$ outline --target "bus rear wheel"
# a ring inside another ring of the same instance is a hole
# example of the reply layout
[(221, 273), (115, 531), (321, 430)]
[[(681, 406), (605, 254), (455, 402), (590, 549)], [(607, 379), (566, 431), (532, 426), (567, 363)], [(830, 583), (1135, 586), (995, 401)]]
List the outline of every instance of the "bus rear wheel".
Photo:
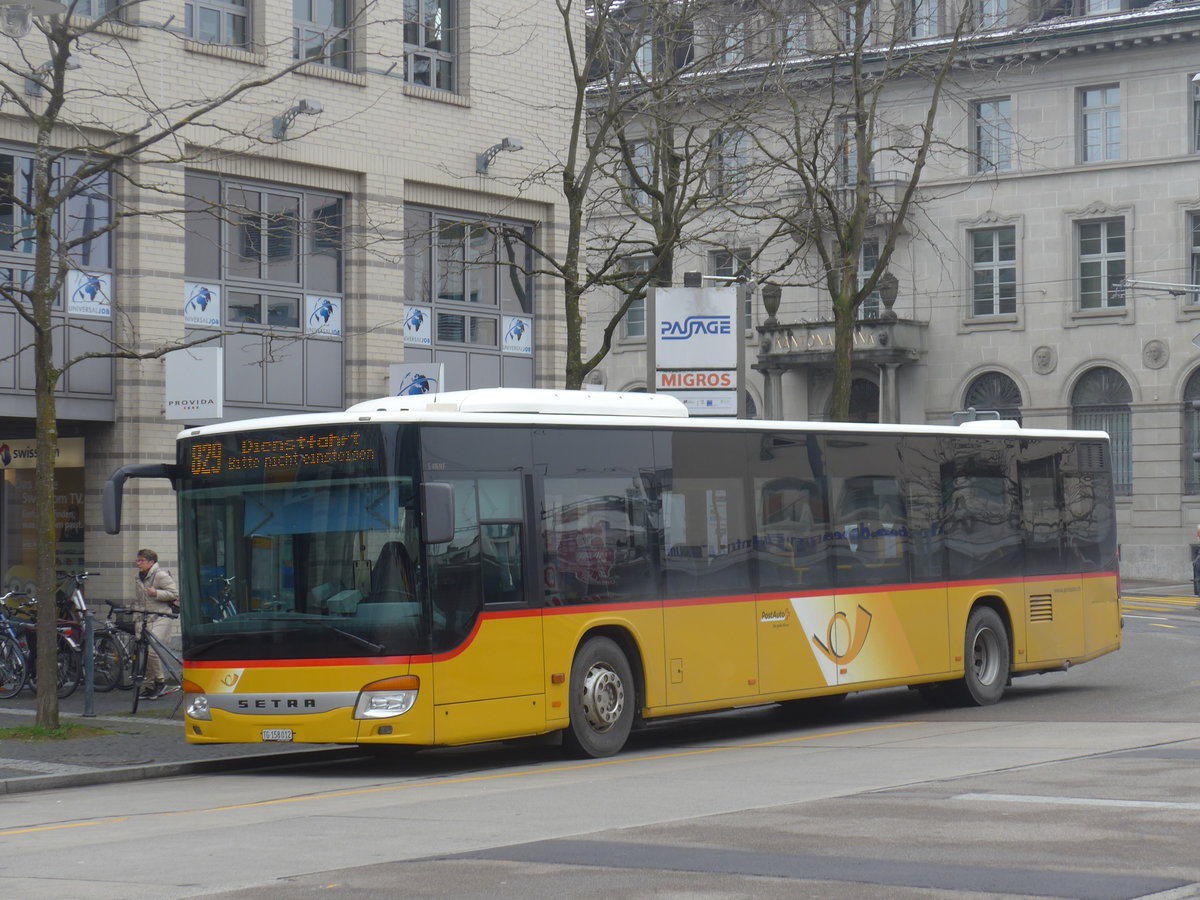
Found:
[(584, 643), (576, 654), (571, 670), (569, 702), (570, 724), (564, 734), (564, 748), (573, 755), (594, 758), (613, 756), (623, 748), (631, 729), (636, 708), (636, 692), (631, 668), (623, 652), (615, 642), (605, 637), (593, 637)]
[(1009, 640), (1003, 621), (993, 609), (981, 606), (972, 611), (968, 619), (964, 644), (964, 677), (959, 686), (960, 700), (967, 705), (984, 706), (994, 704), (1001, 699), (1010, 675), (1011, 655)]

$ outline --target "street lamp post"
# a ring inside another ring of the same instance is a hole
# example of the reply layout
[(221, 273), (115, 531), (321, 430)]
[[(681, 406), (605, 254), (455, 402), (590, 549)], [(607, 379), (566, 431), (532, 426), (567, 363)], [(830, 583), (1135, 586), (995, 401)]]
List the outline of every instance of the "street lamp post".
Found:
[(30, 32), (35, 17), (54, 15), (64, 15), (67, 11), (67, 7), (56, 0), (20, 0), (20, 2), (0, 4), (0, 33), (14, 39), (22, 38)]
[(759, 367), (763, 374), (764, 380), (763, 396), (764, 404), (763, 417), (768, 420), (780, 418), (782, 414), (782, 367), (773, 365), (767, 358), (773, 348), (773, 334), (769, 334), (778, 324), (777, 315), (781, 300), (781, 287), (773, 284), (767, 284), (762, 287), (761, 294), (767, 317), (764, 323), (758, 329), (761, 336), (759, 350)]

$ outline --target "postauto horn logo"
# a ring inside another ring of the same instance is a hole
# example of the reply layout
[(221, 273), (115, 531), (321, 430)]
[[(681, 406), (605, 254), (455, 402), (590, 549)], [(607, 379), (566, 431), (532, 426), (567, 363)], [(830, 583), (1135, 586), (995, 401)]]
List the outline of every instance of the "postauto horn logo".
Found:
[(692, 315), (680, 321), (665, 320), (660, 323), (660, 336), (664, 341), (673, 340), (687, 340), (698, 335), (730, 335), (732, 326), (732, 317), (727, 315)]

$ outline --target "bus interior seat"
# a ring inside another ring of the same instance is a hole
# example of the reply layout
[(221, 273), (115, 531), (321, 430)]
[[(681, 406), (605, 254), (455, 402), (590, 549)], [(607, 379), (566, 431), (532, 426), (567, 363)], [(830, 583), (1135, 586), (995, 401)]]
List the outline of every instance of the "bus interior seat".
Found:
[(383, 545), (371, 574), (371, 602), (381, 602), (389, 592), (392, 596), (398, 591), (411, 595), (415, 595), (412, 579), (411, 561), (405, 546), (401, 541), (389, 541)]

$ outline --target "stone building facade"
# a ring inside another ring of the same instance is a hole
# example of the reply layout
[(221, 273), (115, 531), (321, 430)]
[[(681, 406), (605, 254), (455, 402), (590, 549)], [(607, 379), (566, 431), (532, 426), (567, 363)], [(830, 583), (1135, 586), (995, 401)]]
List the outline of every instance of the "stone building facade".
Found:
[[(1029, 427), (1099, 427), (1112, 435), (1124, 575), (1191, 581), (1189, 553), (1200, 517), (1200, 468), (1190, 457), (1200, 446), (1200, 419), (1189, 403), (1200, 396), (1200, 14), (1197, 3), (1077, 0), (1074, 4), (992, 4), (999, 17), (975, 35), (939, 109), (936, 128), (947, 150), (932, 157), (920, 184), (920, 200), (888, 268), (898, 279), (892, 319), (876, 297), (866, 304), (857, 329), (852, 407), (858, 419), (947, 424), (967, 407), (995, 409)], [(675, 284), (685, 271), (747, 276), (746, 385), (752, 415), (765, 412), (764, 377), (778, 379), (780, 419), (826, 419), (830, 404), (829, 299), (817, 288), (783, 283), (777, 321), (769, 322), (756, 276), (784, 251), (761, 246), (765, 235), (731, 223), (725, 243), (678, 259)], [(645, 335), (653, 326), (638, 307), (594, 381), (610, 390), (647, 389)], [(922, 88), (910, 81), (896, 83), (896, 103), (910, 105), (912, 122), (920, 122)], [(595, 338), (616, 298), (597, 296), (589, 325)], [(742, 271), (737, 259), (761, 252), (753, 268)], [(888, 175), (880, 172), (875, 189), (886, 196)], [(870, 229), (862, 266), (870, 271)]]
[[(444, 389), (553, 384), (562, 370), (563, 338), (555, 283), (523, 274), (515, 279), (488, 226), (508, 224), (553, 251), (562, 212), (553, 187), (527, 181), (528, 173), (546, 169), (565, 140), (563, 80), (546, 75), (567, 69), (562, 19), (552, 4), (419, 0), (409, 3), (158, 0), (122, 7), (99, 0), (77, 0), (70, 23), (84, 29), (105, 19), (78, 42), (65, 76), (67, 108), (58, 146), (74, 147), (169, 120), (242, 82), (263, 78), (304, 57), (296, 71), (246, 93), (121, 167), (79, 202), (93, 224), (129, 211), (140, 212), (88, 246), (56, 309), (62, 358), (119, 344), (144, 350), (189, 337), (215, 335), (224, 355), (225, 420), (334, 410), (393, 390), (396, 364), (442, 364)], [(174, 499), (165, 482), (141, 481), (126, 496), (122, 535), (104, 534), (99, 503), (103, 481), (121, 464), (174, 460), (174, 438), (182, 427), (207, 421), (166, 415), (164, 361), (94, 359), (68, 369), (59, 389), (61, 568), (103, 571), (88, 586), (97, 598), (125, 596), (137, 548), (154, 547), (169, 568), (176, 558)], [(27, 330), (7, 303), (0, 311), (0, 445), (6, 474), (0, 499), (0, 571), (9, 587), (29, 584), (32, 547), (28, 530), (34, 400)], [(7, 167), (4, 190), (19, 193), (33, 151), (31, 119), (13, 99), (19, 96), (40, 111), (49, 95), (10, 73), (2, 76), (8, 102), (0, 107), (0, 166)], [(10, 197), (5, 203), (0, 268), (11, 274), (27, 263), (30, 245), (20, 243), (20, 215)], [(48, 46), (37, 28), (20, 39), (1, 38), (0, 52), (13, 71), (40, 66)], [(86, 283), (102, 286), (100, 299), (85, 303)]]

